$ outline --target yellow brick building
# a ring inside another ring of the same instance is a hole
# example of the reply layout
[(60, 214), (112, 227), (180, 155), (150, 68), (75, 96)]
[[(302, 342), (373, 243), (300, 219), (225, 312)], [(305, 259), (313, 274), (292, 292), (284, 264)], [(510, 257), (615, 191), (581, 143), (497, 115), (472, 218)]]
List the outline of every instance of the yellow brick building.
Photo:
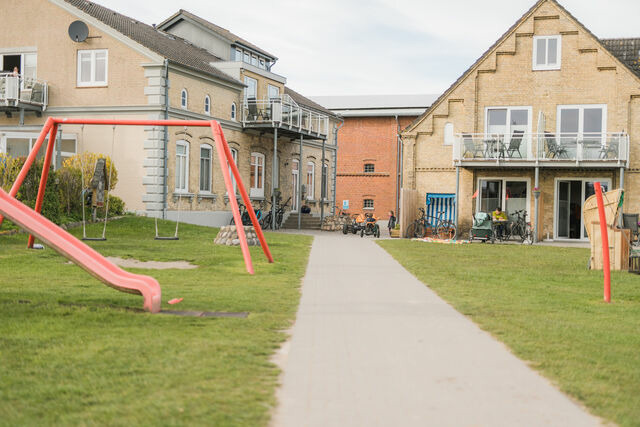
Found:
[(554, 0), (540, 0), (528, 11), (493, 45), (420, 117), (403, 131), (403, 187), (418, 190), (423, 200), (426, 192), (457, 194), (458, 205), (457, 218), (461, 237), (465, 237), (475, 211), (492, 211), (499, 205), (512, 216), (523, 208), (538, 231), (538, 239), (586, 239), (581, 213), (584, 200), (593, 193), (593, 183), (599, 181), (608, 189), (622, 187), (626, 190), (624, 212), (640, 212), (640, 148), (640, 69), (638, 62), (640, 39), (600, 40)]
[[(0, 30), (0, 151), (17, 157), (27, 155), (47, 117), (216, 120), (221, 123), (245, 184), (256, 206), (271, 201), (274, 193), (280, 193), (283, 201), (292, 198), (287, 210), (297, 212), (301, 205), (308, 205), (316, 216), (330, 212), (334, 205), (337, 116), (289, 88), (284, 77), (272, 71), (278, 58), (257, 46), (202, 18), (181, 10), (157, 26), (151, 26), (91, 2), (80, 0), (4, 0), (0, 6), (3, 23)], [(89, 151), (113, 155), (119, 174), (119, 183), (114, 194), (124, 199), (128, 209), (144, 214), (206, 225), (226, 225), (231, 218), (229, 200), (210, 130), (200, 128), (127, 127), (65, 126), (60, 131), (55, 156), (57, 167), (66, 158), (80, 152)], [(69, 26), (77, 21), (88, 30), (87, 38), (73, 39)], [(19, 77), (12, 76), (14, 67), (19, 69)]]

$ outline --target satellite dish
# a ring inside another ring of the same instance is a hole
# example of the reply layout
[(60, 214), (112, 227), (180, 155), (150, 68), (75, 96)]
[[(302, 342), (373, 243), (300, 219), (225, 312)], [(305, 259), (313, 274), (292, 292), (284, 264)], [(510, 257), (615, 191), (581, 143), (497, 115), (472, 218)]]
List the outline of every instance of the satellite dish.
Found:
[(86, 40), (88, 36), (89, 32), (88, 26), (83, 22), (78, 20), (71, 23), (68, 30), (68, 34), (72, 41), (77, 42), (82, 42)]

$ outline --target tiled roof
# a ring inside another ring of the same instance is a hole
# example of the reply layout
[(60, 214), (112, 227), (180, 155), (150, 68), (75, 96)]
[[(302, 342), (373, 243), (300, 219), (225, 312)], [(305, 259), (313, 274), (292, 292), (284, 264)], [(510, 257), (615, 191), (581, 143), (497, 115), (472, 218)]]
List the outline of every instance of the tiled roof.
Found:
[(323, 113), (336, 118), (335, 114), (319, 104), (313, 101), (294, 91), (288, 87), (285, 87), (284, 93), (288, 95), (300, 106), (306, 107)]
[(640, 38), (620, 38), (616, 39), (600, 39), (601, 43), (615, 56), (628, 67), (637, 75), (640, 77)]
[(212, 75), (221, 80), (241, 85), (243, 84), (210, 64), (221, 60), (207, 51), (195, 46), (186, 40), (159, 30), (139, 21), (87, 0), (64, 0), (68, 3), (85, 13), (100, 21), (134, 41), (154, 52), (173, 62), (192, 69)]
[(202, 18), (183, 9), (180, 9), (179, 11), (158, 25), (158, 27), (163, 28), (172, 20), (181, 15), (193, 20), (233, 43), (238, 43), (243, 45), (270, 58), (276, 59), (278, 58), (244, 39), (224, 28), (214, 24)]

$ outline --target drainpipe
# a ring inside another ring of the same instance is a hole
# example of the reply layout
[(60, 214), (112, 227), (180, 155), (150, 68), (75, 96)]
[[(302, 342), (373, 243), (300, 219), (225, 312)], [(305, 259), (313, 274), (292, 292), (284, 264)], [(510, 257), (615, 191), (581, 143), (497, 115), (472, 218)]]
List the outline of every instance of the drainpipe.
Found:
[[(623, 191), (623, 195), (624, 197), (624, 167), (620, 167), (620, 171), (619, 188)], [(622, 208), (619, 213), (619, 217), (618, 222), (619, 224), (623, 224), (623, 217), (622, 217), (624, 208), (623, 210)]]
[(275, 187), (276, 189), (276, 175), (279, 174), (279, 164), (277, 148), (278, 146), (278, 128), (274, 126), (273, 152), (272, 169), (272, 211), (271, 209), (272, 217), (272, 230), (276, 230), (276, 203), (277, 201)]
[(338, 141), (338, 132), (344, 124), (344, 118), (339, 118), (340, 122), (339, 126), (334, 125), (334, 147), (335, 145), (334, 154), (333, 176), (332, 201), (332, 214), (335, 215), (336, 213), (335, 209), (336, 207), (336, 198), (337, 176), (337, 163)]
[(325, 147), (326, 139), (322, 139), (322, 145), (321, 168), (320, 172), (321, 182), (320, 206), (321, 225), (324, 218), (324, 201), (326, 189), (325, 186)]
[[(164, 130), (163, 147), (164, 151), (163, 180), (163, 203), (162, 218), (167, 220), (168, 200), (168, 126), (164, 126)], [(168, 59), (164, 59), (164, 70), (165, 100), (164, 117), (167, 121), (169, 117), (169, 76)]]
[[(456, 193), (454, 203), (454, 222), (456, 229), (457, 233), (459, 229), (458, 224), (458, 209), (459, 194), (460, 172), (460, 166), (456, 164)], [(456, 236), (456, 240), (460, 237)]]
[[(539, 216), (539, 204), (540, 190), (532, 192), (534, 193), (534, 208), (535, 214), (534, 231), (533, 242), (536, 243), (538, 242), (538, 238)], [(539, 189), (539, 167), (535, 166), (535, 171), (534, 188)]]
[(397, 140), (396, 143), (396, 169), (397, 167), (396, 177), (395, 214), (396, 218), (399, 218), (399, 211), (400, 205), (399, 200), (401, 183), (402, 171), (401, 166), (402, 168), (402, 150), (400, 132), (401, 131), (398, 118), (398, 115), (394, 115), (397, 130), (396, 135)]
[[(302, 202), (302, 185), (303, 171), (306, 171), (306, 168), (303, 167), (303, 136), (301, 133), (300, 138), (300, 143), (299, 147), (300, 151), (299, 156), (299, 164), (298, 171), (299, 169), (298, 180), (298, 195), (297, 193), (298, 201), (298, 222), (297, 226), (299, 231), (301, 228)], [(304, 176), (306, 177), (306, 173)]]

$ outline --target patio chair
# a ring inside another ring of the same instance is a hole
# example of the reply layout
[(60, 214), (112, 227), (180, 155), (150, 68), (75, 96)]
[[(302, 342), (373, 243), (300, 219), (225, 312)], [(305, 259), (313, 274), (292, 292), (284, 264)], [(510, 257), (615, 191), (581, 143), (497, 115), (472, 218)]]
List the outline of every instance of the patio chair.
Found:
[(622, 217), (623, 221), (623, 226), (622, 228), (631, 230), (631, 237), (633, 246), (640, 246), (640, 232), (638, 224), (640, 214), (629, 214), (623, 213)]
[(247, 120), (251, 120), (253, 121), (258, 119), (258, 114), (257, 107), (256, 98), (250, 97), (251, 98), (247, 98), (248, 116)]
[(464, 146), (464, 150), (463, 157), (466, 157), (466, 153), (471, 153), (471, 157), (474, 158), (478, 157), (478, 153), (482, 155), (484, 150), (476, 145), (471, 134), (462, 134), (462, 137)]
[(509, 145), (506, 150), (507, 152), (507, 156), (511, 158), (515, 157), (516, 152), (519, 158), (523, 158), (520, 152), (520, 148), (524, 135), (524, 131), (514, 130), (510, 140)]
[(618, 157), (619, 139), (612, 139), (609, 144), (602, 147), (599, 152), (599, 159), (603, 160), (606, 159), (617, 159)]
[(545, 133), (546, 157), (549, 158), (568, 158), (568, 154), (566, 148), (559, 144), (557, 142), (554, 134), (546, 132)]

